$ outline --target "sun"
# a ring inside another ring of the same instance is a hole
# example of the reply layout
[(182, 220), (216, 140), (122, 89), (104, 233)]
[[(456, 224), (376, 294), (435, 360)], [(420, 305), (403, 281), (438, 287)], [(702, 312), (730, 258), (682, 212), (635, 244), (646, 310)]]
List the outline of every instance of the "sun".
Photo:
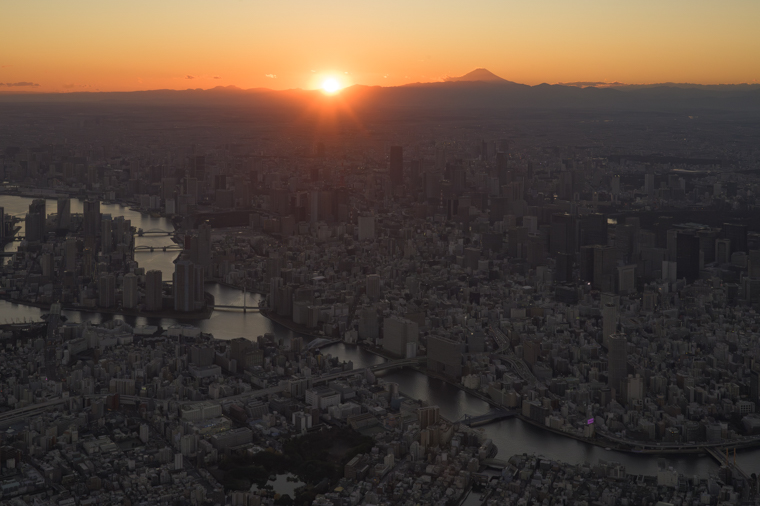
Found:
[(332, 78), (327, 78), (329, 79), (324, 80), (322, 84), (322, 90), (326, 93), (331, 94), (335, 93), (341, 89), (341, 85), (336, 79)]

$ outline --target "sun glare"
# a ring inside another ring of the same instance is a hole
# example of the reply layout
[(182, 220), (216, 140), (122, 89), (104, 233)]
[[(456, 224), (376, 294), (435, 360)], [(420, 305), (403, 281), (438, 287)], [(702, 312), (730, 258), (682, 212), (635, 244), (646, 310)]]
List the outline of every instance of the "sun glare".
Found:
[(329, 79), (324, 80), (322, 84), (322, 90), (326, 93), (331, 94), (335, 93), (341, 89), (341, 85), (337, 80), (332, 78), (327, 78)]

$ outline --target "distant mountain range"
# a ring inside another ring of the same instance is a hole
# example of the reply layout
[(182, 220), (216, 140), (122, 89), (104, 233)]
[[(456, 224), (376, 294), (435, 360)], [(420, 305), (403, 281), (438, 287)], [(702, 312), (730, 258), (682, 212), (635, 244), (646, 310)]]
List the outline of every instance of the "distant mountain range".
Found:
[(447, 77), (441, 82), (416, 83), (393, 87), (354, 85), (333, 96), (325, 96), (320, 90), (304, 90), (298, 89), (277, 91), (264, 88), (246, 89), (231, 86), (208, 89), (162, 90), (127, 92), (82, 92), (51, 94), (0, 94), (0, 102), (68, 102), (220, 106), (227, 105), (272, 108), (308, 108), (320, 103), (333, 103), (352, 110), (383, 109), (419, 109), (443, 111), (522, 109), (560, 110), (604, 110), (687, 111), (710, 110), (756, 111), (760, 109), (760, 85), (702, 85), (679, 83), (632, 85), (620, 83), (583, 82), (529, 86), (506, 80), (483, 68), (479, 68), (459, 77)]

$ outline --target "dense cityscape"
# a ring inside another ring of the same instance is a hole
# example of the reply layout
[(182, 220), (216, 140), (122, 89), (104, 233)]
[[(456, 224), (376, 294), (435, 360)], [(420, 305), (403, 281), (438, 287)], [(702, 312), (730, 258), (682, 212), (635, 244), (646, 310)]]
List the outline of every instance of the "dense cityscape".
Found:
[[(1, 135), (0, 237), (6, 249), (0, 280), (2, 358), (0, 368), (0, 502), (11, 505), (177, 504), (240, 505), (710, 504), (754, 503), (759, 498), (756, 470), (740, 458), (760, 446), (760, 359), (756, 344), (760, 330), (760, 228), (753, 219), (760, 194), (756, 124), (678, 115), (636, 118), (623, 114), (432, 118), (406, 123), (379, 116), (362, 129), (342, 120), (330, 126), (216, 112), (198, 117), (183, 109), (154, 112), (115, 105), (106, 115), (92, 105), (70, 115), (66, 106), (5, 103)], [(609, 459), (569, 463), (532, 452), (506, 454), (483, 429), (511, 417), (547, 433), (608, 451)], [(490, 410), (451, 418), (427, 398), (414, 398), (392, 376), (397, 370), (413, 370), (489, 405)], [(201, 328), (205, 320), (250, 312), (274, 322), (276, 331), (225, 338)], [(655, 472), (635, 474), (614, 459), (623, 452), (658, 461)], [(711, 471), (700, 475), (683, 473), (672, 457), (712, 459)], [(360, 365), (339, 356), (337, 345), (377, 356), (372, 365)], [(213, 285), (244, 293), (239, 303), (215, 300)], [(140, 229), (127, 215), (156, 218), (164, 228)], [(40, 308), (40, 317), (29, 322), (14, 318), (14, 308)], [(145, 267), (164, 255), (170, 268)]]

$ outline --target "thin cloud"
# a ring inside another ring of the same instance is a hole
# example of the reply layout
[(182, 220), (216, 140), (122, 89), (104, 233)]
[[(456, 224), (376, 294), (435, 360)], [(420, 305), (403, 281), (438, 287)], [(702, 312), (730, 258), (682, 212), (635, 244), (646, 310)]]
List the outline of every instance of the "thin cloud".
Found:
[(265, 77), (273, 79), (277, 78), (278, 77), (274, 74), (266, 74)]
[(220, 79), (222, 78), (218, 76), (214, 76), (213, 79)]
[(190, 75), (186, 75), (185, 79), (190, 80), (195, 78), (194, 76)]
[(0, 86), (13, 87), (39, 87), (40, 85), (41, 84), (30, 82), (18, 82), (14, 83), (0, 83)]

